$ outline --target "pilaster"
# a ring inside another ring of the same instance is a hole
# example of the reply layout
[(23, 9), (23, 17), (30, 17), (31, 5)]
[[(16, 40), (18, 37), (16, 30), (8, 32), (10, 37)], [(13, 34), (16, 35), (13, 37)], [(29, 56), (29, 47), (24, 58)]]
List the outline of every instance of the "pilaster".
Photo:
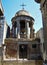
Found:
[(13, 38), (14, 36), (14, 27), (12, 28), (13, 30)]
[(30, 38), (33, 38), (33, 24), (31, 24), (30, 31)]
[(30, 31), (29, 28), (29, 22), (27, 20), (25, 23), (26, 34), (26, 38), (30, 38), (29, 31)]
[(17, 37), (19, 40), (20, 36), (20, 21), (17, 21)]

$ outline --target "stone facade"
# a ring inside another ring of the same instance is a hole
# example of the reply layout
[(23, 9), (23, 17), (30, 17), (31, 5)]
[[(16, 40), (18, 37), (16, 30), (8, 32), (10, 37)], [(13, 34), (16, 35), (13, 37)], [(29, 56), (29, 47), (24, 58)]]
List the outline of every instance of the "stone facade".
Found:
[[(31, 40), (31, 39), (13, 39), (13, 38), (7, 38), (7, 39), (5, 39), (5, 46), (4, 47), (7, 47), (3, 49), (6, 50), (3, 53), (6, 53), (4, 54), (5, 56), (3, 56), (3, 64), (6, 64), (7, 65), (7, 64), (14, 64), (15, 65), (16, 64), (24, 65), (25, 64), (25, 65), (32, 65), (33, 64), (33, 65), (43, 65), (43, 61), (41, 56), (41, 51), (40, 51), (40, 42), (39, 42), (39, 39), (34, 39), (34, 40)], [(24, 47), (25, 49), (23, 50)], [(13, 48), (12, 48), (13, 47)], [(26, 48), (25, 47), (26, 47)], [(21, 48), (22, 48), (22, 49)], [(5, 52), (6, 51), (6, 52)]]
[[(27, 40), (26, 39), (24, 39), (23, 40), (21, 39), (21, 40), (18, 40), (18, 39), (17, 40), (13, 39), (13, 38), (7, 39), (5, 41), (6, 44), (5, 45), (6, 45), (6, 49), (5, 50), (9, 50), (5, 52), (8, 53), (6, 54), (6, 61), (7, 59), (11, 59), (12, 58), (14, 60), (14, 59), (18, 60), (19, 59), (19, 60), (24, 58), (24, 59), (27, 59), (27, 60), (29, 59), (29, 60), (35, 60), (36, 59), (37, 60), (38, 59), (39, 60), (40, 57), (40, 60), (41, 60), (41, 52), (40, 52), (40, 42), (35, 40), (28, 40), (28, 39)], [(22, 50), (22, 47), (24, 47), (26, 49)], [(25, 54), (25, 57), (22, 55), (22, 52), (23, 52), (23, 54)], [(14, 53), (12, 54), (11, 51)], [(8, 57), (7, 57), (7, 54), (8, 54)], [(26, 52), (26, 53), (24, 53), (24, 52)], [(9, 55), (11, 56), (9, 57)], [(12, 47), (13, 47), (13, 50)], [(10, 52), (9, 51), (10, 50)], [(23, 51), (25, 51), (23, 52)], [(15, 56), (15, 55), (17, 55)], [(37, 56), (36, 56), (37, 55)]]
[[(3, 61), (9, 61), (8, 64), (10, 61), (15, 61), (14, 63), (16, 62), (17, 64), (20, 64), (23, 65), (23, 63), (25, 64), (29, 64), (30, 65), (32, 64), (35, 65), (36, 64), (37, 65), (37, 64), (39, 65), (38, 63), (39, 63), (39, 60), (41, 63), (40, 65), (44, 63), (42, 63), (43, 62), (43, 60), (41, 55), (42, 55), (41, 51), (40, 51), (40, 46), (41, 44), (40, 44), (40, 39), (37, 38), (37, 39), (34, 37), (34, 28), (33, 28), (34, 20), (33, 17), (30, 16), (29, 13), (26, 10), (21, 10), (16, 13), (15, 16), (12, 19), (11, 21), (12, 21), (12, 30), (11, 30), (11, 34), (10, 35), (11, 35), (11, 37), (5, 39), (5, 46), (4, 46), (4, 52), (3, 53), (4, 53), (3, 58), (4, 60)], [(26, 61), (28, 61), (28, 63)], [(21, 63), (22, 61), (23, 63)], [(31, 64), (30, 62), (32, 62)], [(18, 63), (17, 62), (18, 61)], [(38, 61), (36, 62), (36, 61)], [(41, 60), (41, 61), (40, 60)], [(20, 62), (19, 62), (20, 61)]]
[(44, 61), (47, 60), (47, 0), (34, 0), (38, 3), (39, 2), (40, 3), (40, 7), (42, 15), (43, 27), (44, 40)]
[(44, 57), (44, 47), (43, 49), (44, 40), (43, 29), (44, 28), (40, 28), (36, 33), (36, 38), (40, 38), (40, 43), (41, 43), (40, 47), (42, 54), (43, 59)]

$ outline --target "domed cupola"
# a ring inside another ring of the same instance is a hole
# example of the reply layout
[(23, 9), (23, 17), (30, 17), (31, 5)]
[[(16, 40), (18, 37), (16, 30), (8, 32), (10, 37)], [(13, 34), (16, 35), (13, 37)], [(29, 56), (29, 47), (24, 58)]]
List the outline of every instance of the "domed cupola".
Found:
[(15, 15), (11, 20), (13, 23), (15, 19), (19, 18), (24, 17), (23, 20), (26, 16), (27, 20), (29, 18), (33, 20), (35, 19), (32, 17), (31, 16), (29, 13), (28, 11), (27, 13), (27, 11), (23, 9), (24, 10), (19, 10), (18, 13), (17, 11)]
[(26, 16), (30, 16), (30, 14), (25, 10), (21, 10), (17, 12), (15, 16), (22, 16), (20, 15)]
[(34, 29), (33, 28), (34, 18), (32, 17), (31, 16), (27, 11), (23, 9), (24, 10), (18, 10), (20, 11), (16, 12), (15, 16), (13, 17), (11, 21), (12, 21), (12, 27), (13, 33), (13, 37), (20, 38), (33, 38), (34, 36), (34, 32), (33, 31)]

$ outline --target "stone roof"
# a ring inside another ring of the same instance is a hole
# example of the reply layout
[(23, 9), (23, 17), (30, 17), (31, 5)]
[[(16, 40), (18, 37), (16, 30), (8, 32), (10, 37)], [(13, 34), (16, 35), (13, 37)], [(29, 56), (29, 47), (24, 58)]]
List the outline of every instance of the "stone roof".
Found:
[(30, 16), (30, 14), (25, 10), (20, 10), (14, 15), (16, 16), (25, 15), (26, 16)]
[(21, 10), (17, 11), (15, 15), (15, 16), (10, 20), (14, 22), (17, 17), (22, 17), (20, 16), (26, 17), (30, 17), (30, 19), (34, 20), (34, 19), (29, 13), (29, 12), (23, 9), (24, 10)]

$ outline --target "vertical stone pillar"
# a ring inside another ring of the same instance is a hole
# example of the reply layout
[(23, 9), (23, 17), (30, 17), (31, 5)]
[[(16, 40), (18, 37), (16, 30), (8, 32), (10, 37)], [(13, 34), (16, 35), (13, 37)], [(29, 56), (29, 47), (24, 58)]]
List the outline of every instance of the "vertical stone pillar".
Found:
[(19, 40), (20, 36), (20, 21), (17, 21), (17, 37)]
[(31, 22), (30, 31), (30, 38), (33, 38), (33, 24)]
[(25, 24), (26, 32), (26, 38), (27, 38), (31, 37), (29, 35), (29, 22), (26, 21), (25, 23), (26, 25)]
[(15, 29), (16, 39), (17, 37), (17, 26)]
[(14, 36), (14, 27), (12, 28), (13, 30), (13, 38)]

